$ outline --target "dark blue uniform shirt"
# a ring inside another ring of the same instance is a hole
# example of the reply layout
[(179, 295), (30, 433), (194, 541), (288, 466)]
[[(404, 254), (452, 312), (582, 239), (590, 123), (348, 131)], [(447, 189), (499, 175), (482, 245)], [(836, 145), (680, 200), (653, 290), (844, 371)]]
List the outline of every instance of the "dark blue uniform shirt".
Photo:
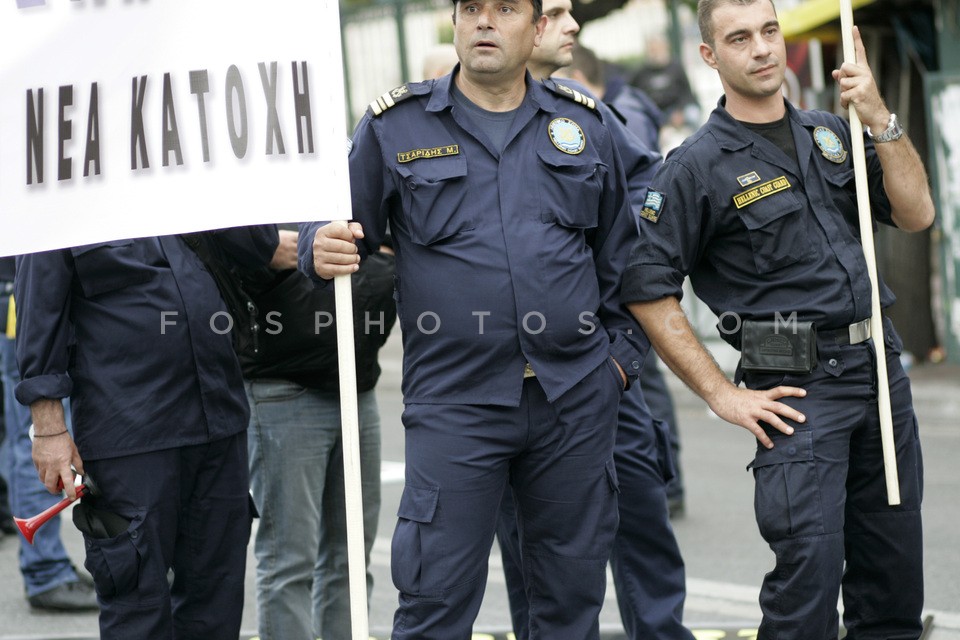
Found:
[[(610, 103), (597, 99), (585, 88), (574, 80), (562, 79), (562, 85), (574, 89), (595, 100), (595, 105), (608, 129), (623, 165), (627, 181), (628, 196), (634, 216), (634, 221), (638, 220), (646, 193), (646, 189), (661, 164), (662, 157), (658, 151), (657, 138), (658, 131), (648, 115), (633, 111), (637, 104), (631, 100), (619, 103), (623, 109), (612, 108)], [(652, 108), (656, 110), (656, 106), (651, 104)]]
[(15, 257), (0, 257), (0, 283), (11, 283), (14, 281), (15, 269)]
[[(178, 236), (115, 241), (22, 256), (17, 262), (18, 360), (23, 381), (16, 388), (17, 399), (26, 406), (40, 399), (71, 398), (75, 441), (83, 459), (108, 458), (209, 442), (246, 430), (248, 411), (239, 367), (224, 317), (210, 319), (226, 309), (214, 281), (201, 261)], [(220, 231), (216, 236), (226, 253), (239, 262), (261, 264), (268, 262), (279, 243), (275, 226), (269, 225)]]
[[(361, 249), (369, 254), (380, 244), (389, 221), (396, 251), (398, 312), (404, 340), (403, 394), (407, 403), (520, 404), (524, 364), (530, 362), (550, 401), (556, 399), (612, 354), (631, 377), (638, 375), (648, 343), (618, 299), (620, 276), (637, 231), (629, 212), (623, 169), (607, 129), (596, 111), (527, 78), (527, 93), (519, 108), (502, 153), (497, 153), (485, 134), (453, 103), (450, 74), (438, 80), (408, 85), (392, 92), (398, 103), (376, 116), (368, 112), (356, 129), (349, 161), (354, 219), (366, 230)], [(311, 244), (319, 222), (302, 228), (300, 252), (301, 268), (312, 273)]]
[(623, 117), (629, 130), (635, 135), (650, 149), (659, 149), (659, 130), (663, 120), (663, 114), (653, 101), (641, 90), (628, 84), (621, 78), (614, 78), (607, 84), (604, 101)]
[[(723, 108), (723, 100), (705, 125), (669, 155), (651, 184), (645, 203), (640, 238), (631, 253), (620, 298), (625, 302), (657, 300), (669, 296), (681, 297), (684, 275), (690, 275), (695, 293), (718, 315), (736, 313), (741, 319), (774, 320), (778, 311), (786, 320), (795, 311), (799, 321), (814, 321), (819, 328), (836, 329), (871, 316), (871, 289), (860, 239), (849, 128), (844, 119), (823, 111), (799, 111), (786, 103), (800, 166), (781, 149), (733, 119)], [(875, 219), (891, 225), (890, 205), (883, 188), (881, 167), (872, 143), (867, 139), (866, 152), (872, 213)], [(881, 305), (887, 307), (895, 298), (881, 280)], [(732, 333), (720, 331), (729, 342), (736, 343)], [(735, 319), (723, 326), (735, 330)]]

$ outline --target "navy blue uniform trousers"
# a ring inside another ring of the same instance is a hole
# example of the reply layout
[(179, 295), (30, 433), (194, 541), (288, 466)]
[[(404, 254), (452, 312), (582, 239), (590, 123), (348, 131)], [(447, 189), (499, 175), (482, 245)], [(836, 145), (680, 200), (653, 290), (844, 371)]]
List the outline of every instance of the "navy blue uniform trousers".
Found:
[(644, 361), (643, 368), (639, 381), (646, 404), (655, 421), (662, 421), (666, 427), (668, 433), (673, 469), (673, 475), (667, 479), (667, 484), (666, 488), (668, 499), (683, 500), (685, 493), (680, 455), (680, 440), (679, 429), (673, 399), (668, 387), (665, 377), (658, 365), (659, 359), (652, 349)]
[[(251, 521), (246, 439), (246, 432), (208, 443), (121, 457), (86, 461), (83, 466), (96, 482), (102, 495), (82, 498), (85, 505), (115, 514), (131, 522), (127, 530), (116, 537), (100, 538), (84, 534), (86, 553), (85, 565), (93, 577), (101, 608), (100, 625), (102, 640), (160, 639), (235, 640), (239, 637), (244, 597), (243, 579)], [(175, 571), (172, 586), (168, 580), (168, 569)]]
[(615, 365), (609, 358), (555, 402), (549, 403), (536, 377), (524, 380), (520, 407), (443, 404), (409, 404), (404, 410), (406, 479), (393, 540), (392, 580), (400, 592), (392, 639), (397, 640), (468, 640), (482, 599), (501, 498), (508, 482), (514, 489), (523, 541), (523, 570), (530, 600), (530, 638), (556, 640), (590, 640), (599, 638), (598, 615), (604, 599), (606, 566), (617, 525), (616, 476), (613, 459), (616, 413), (623, 382)]
[(760, 596), (763, 617), (758, 636), (759, 640), (836, 640), (839, 622), (836, 603), (842, 589), (847, 640), (914, 640), (920, 636), (923, 596), (921, 506), (923, 477), (922, 458), (909, 381), (898, 359), (901, 344), (890, 322), (886, 322), (887, 361), (901, 504), (892, 508), (887, 502), (876, 395), (875, 353), (871, 341), (850, 346), (818, 340), (819, 366), (812, 374), (796, 375), (746, 373), (743, 380), (749, 388), (766, 389), (782, 384), (806, 388), (806, 397), (781, 399), (807, 416), (791, 437), (767, 428), (776, 448), (769, 450), (759, 447), (752, 465), (755, 478), (755, 512), (760, 532), (776, 555), (776, 567), (765, 577)]
[[(621, 618), (627, 637), (636, 640), (667, 638), (674, 640), (693, 640), (693, 634), (682, 625), (685, 596), (685, 570), (683, 560), (667, 514), (666, 482), (674, 475), (668, 425), (652, 418), (640, 386), (635, 385), (625, 392), (620, 403), (614, 456), (619, 488), (619, 525), (610, 560)], [(524, 586), (518, 529), (512, 492), (505, 493), (497, 529), (497, 535), (501, 550), (514, 630), (518, 640), (526, 640), (530, 637), (528, 628), (529, 608)]]

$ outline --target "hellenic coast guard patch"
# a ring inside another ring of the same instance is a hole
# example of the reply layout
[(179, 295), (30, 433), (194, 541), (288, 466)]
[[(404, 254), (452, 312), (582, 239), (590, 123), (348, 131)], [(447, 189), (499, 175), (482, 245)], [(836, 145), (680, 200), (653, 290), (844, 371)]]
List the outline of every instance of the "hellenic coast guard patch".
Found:
[(556, 147), (565, 153), (573, 155), (581, 153), (585, 147), (585, 136), (579, 125), (570, 119), (561, 117), (555, 119), (549, 123), (548, 132), (551, 140)]
[(659, 217), (661, 213), (665, 197), (662, 193), (648, 188), (643, 207), (640, 213), (641, 217), (654, 223), (658, 222)]
[(843, 163), (847, 156), (847, 152), (843, 147), (841, 140), (832, 130), (822, 126), (819, 126), (814, 129), (813, 135), (815, 142), (820, 149), (824, 157), (833, 162), (839, 164)]

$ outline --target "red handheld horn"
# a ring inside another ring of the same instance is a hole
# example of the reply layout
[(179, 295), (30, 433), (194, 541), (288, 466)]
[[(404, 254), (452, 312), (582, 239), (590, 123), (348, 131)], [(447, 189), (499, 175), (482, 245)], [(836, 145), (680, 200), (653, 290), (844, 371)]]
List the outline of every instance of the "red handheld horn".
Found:
[[(28, 543), (33, 544), (33, 539), (38, 529), (49, 520), (69, 506), (73, 501), (68, 497), (64, 497), (62, 500), (36, 515), (27, 519), (19, 518), (14, 518), (14, 522)], [(84, 495), (95, 493), (94, 485), (91, 478), (87, 477), (84, 484), (80, 484), (76, 486), (77, 499)]]

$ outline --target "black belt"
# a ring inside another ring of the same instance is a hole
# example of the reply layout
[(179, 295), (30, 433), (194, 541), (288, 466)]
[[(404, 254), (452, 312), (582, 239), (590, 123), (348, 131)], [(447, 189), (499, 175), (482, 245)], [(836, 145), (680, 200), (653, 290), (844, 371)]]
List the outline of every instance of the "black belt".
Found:
[(871, 319), (868, 318), (839, 329), (827, 330), (817, 329), (817, 336), (821, 339), (831, 340), (840, 345), (852, 345), (860, 343), (870, 339), (871, 335)]

